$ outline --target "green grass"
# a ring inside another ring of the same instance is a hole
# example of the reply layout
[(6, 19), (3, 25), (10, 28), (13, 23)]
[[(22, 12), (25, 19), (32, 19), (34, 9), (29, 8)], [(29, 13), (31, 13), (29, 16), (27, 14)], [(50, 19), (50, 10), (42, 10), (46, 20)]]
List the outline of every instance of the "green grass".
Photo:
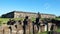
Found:
[[(10, 18), (0, 18), (0, 24), (3, 23), (1, 24), (6, 23), (7, 23), (7, 20), (8, 22)], [(24, 18), (11, 18), (17, 21), (18, 20), (24, 20)], [(30, 19), (33, 21), (36, 19), (34, 18)]]
[(6, 23), (9, 19), (10, 18), (0, 18), (0, 23)]
[(60, 20), (60, 18), (55, 18), (55, 20)]
[(40, 34), (47, 34), (47, 32), (39, 32), (41, 33), (37, 33)]
[(60, 32), (60, 28), (59, 29), (58, 27), (57, 32)]
[[(0, 25), (5, 23), (6, 24), (9, 20), (11, 18), (0, 18)], [(15, 20), (23, 20), (19, 18), (18, 18), (14, 18)], [(13, 19), (13, 18), (12, 18), (12, 19)]]
[[(0, 18), (0, 22), (5, 23), (11, 18)], [(19, 20), (23, 20), (25, 18), (14, 18), (12, 19)], [(36, 20), (34, 19), (36, 18), (31, 18), (32, 21)], [(60, 20), (60, 18), (55, 18), (56, 20)], [(45, 19), (40, 18), (43, 20)]]
[[(3, 23), (7, 23), (7, 20), (8, 22), (10, 18), (0, 18), (0, 22)], [(22, 18), (13, 18), (11, 19), (18, 20), (22, 20)]]

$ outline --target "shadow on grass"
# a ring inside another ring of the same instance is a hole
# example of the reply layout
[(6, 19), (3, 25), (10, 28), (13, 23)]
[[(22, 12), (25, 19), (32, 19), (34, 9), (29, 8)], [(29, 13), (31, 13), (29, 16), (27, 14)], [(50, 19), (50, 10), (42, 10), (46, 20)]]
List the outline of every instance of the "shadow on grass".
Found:
[(60, 28), (58, 28), (56, 32), (60, 32)]
[(41, 33), (37, 33), (40, 34), (47, 34), (47, 32), (39, 32)]

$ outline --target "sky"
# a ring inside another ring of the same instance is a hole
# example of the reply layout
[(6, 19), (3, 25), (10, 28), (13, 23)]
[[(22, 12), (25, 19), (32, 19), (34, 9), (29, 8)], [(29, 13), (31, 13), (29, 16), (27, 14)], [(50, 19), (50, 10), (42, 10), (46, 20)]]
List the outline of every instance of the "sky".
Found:
[(60, 0), (0, 0), (0, 16), (3, 14), (5, 14), (9, 12), (16, 11), (14, 10), (18, 11), (29, 12), (35, 12), (33, 13), (37, 12), (36, 13), (38, 12), (48, 14), (53, 14), (57, 16), (60, 16)]

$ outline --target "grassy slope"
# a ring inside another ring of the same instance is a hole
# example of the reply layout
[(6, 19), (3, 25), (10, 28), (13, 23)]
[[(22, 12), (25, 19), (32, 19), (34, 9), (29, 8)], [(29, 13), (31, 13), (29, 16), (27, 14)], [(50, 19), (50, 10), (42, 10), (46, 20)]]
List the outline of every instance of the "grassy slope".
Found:
[[(0, 18), (0, 22), (5, 23), (11, 18)], [(17, 18), (14, 19), (17, 20), (21, 20), (23, 19)]]
[(9, 19), (10, 18), (0, 18), (0, 22), (2, 23), (6, 23)]
[(60, 28), (59, 29), (58, 27), (57, 32), (60, 32)]
[[(8, 22), (10, 18), (0, 18), (0, 23), (7, 23), (7, 20)], [(11, 19), (18, 20), (23, 20), (25, 18), (13, 18)], [(36, 19), (32, 18), (31, 21), (32, 19), (32, 21)]]
[(60, 20), (60, 18), (55, 18), (55, 20)]
[[(7, 23), (7, 21), (11, 18), (0, 18), (0, 22), (3, 23)], [(25, 18), (13, 18), (16, 20), (23, 20)], [(31, 18), (32, 21), (36, 20), (34, 19), (36, 18)], [(55, 18), (56, 20), (60, 20), (60, 18)]]

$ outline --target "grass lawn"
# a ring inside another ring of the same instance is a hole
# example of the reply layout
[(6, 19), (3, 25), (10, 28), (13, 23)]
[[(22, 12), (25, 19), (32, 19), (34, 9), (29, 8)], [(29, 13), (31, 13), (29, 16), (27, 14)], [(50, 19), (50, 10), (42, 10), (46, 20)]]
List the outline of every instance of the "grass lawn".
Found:
[[(0, 18), (0, 24), (7, 23), (7, 20), (8, 22), (10, 18)], [(11, 19), (18, 20), (23, 20), (25, 18), (13, 18)], [(34, 18), (31, 19), (32, 21), (36, 19)]]
[[(5, 23), (11, 18), (0, 18), (0, 22)], [(23, 20), (25, 18), (14, 18), (12, 19), (19, 20)], [(32, 21), (36, 20), (34, 19), (36, 18), (31, 18)], [(56, 20), (60, 20), (60, 18), (55, 18)], [(45, 19), (40, 18), (43, 20)]]
[(47, 32), (41, 32), (38, 34), (47, 34)]
[(0, 23), (8, 23), (6, 22), (10, 19), (8, 18), (0, 18)]
[(60, 20), (60, 18), (55, 18), (55, 20)]
[(58, 27), (57, 32), (60, 32), (60, 28), (59, 29)]
[[(7, 20), (8, 22), (10, 18), (0, 18), (0, 22), (3, 23), (7, 23)], [(12, 19), (17, 20), (21, 20), (23, 19), (17, 18), (13, 18)]]

